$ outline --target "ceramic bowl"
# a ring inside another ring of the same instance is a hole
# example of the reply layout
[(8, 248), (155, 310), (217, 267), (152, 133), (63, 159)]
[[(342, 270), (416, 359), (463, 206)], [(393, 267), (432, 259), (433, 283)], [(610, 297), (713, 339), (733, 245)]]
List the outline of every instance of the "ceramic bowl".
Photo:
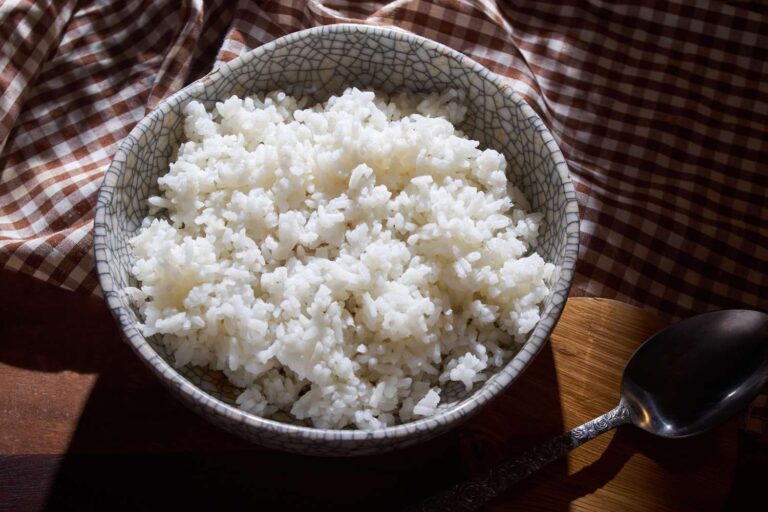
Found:
[[(564, 160), (549, 131), (528, 104), (503, 79), (467, 57), (440, 44), (396, 29), (351, 25), (332, 25), (293, 33), (254, 50), (224, 65), (162, 102), (123, 140), (105, 177), (98, 199), (94, 229), (96, 265), (105, 299), (132, 348), (166, 386), (198, 413), (232, 432), (269, 447), (308, 454), (340, 456), (388, 451), (436, 436), (469, 417), (513, 383), (544, 344), (562, 312), (573, 275), (578, 249), (579, 222), (575, 194)], [(529, 199), (533, 210), (545, 213), (545, 224), (536, 250), (556, 266), (549, 295), (544, 302), (542, 318), (518, 353), (504, 367), (467, 394), (460, 385), (442, 389), (442, 402), (435, 416), (374, 431), (317, 429), (289, 418), (265, 419), (242, 411), (233, 404), (237, 392), (221, 374), (201, 368), (174, 368), (173, 358), (155, 338), (145, 338), (137, 328), (138, 317), (123, 289), (136, 284), (130, 273), (133, 257), (128, 243), (147, 214), (147, 198), (158, 193), (157, 178), (165, 172), (183, 138), (183, 107), (191, 100), (202, 101), (208, 108), (233, 94), (242, 95), (280, 90), (296, 95), (308, 95), (319, 101), (350, 86), (389, 92), (438, 92), (454, 88), (466, 92), (469, 115), (460, 128), (470, 137), (505, 154), (511, 178)]]

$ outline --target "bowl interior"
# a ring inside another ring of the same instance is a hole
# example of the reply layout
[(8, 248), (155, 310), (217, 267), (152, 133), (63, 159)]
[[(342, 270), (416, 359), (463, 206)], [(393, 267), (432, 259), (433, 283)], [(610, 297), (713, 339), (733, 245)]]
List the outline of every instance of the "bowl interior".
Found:
[[(573, 193), (562, 157), (543, 124), (523, 100), (509, 90), (491, 74), (465, 57), (438, 45), (395, 31), (344, 29), (337, 27), (336, 31), (314, 32), (294, 37), (289, 36), (229, 63), (166, 101), (136, 128), (124, 142), (105, 180), (105, 191), (100, 198), (101, 223), (97, 223), (97, 255), (106, 261), (108, 273), (101, 272), (106, 294), (121, 306), (116, 310), (122, 326), (135, 324), (138, 320), (122, 288), (136, 284), (130, 274), (132, 259), (128, 241), (136, 232), (147, 212), (146, 198), (157, 193), (156, 179), (165, 172), (183, 138), (183, 106), (192, 99), (202, 101), (209, 109), (218, 101), (234, 94), (243, 95), (281, 90), (294, 95), (307, 95), (319, 101), (350, 86), (387, 92), (439, 92), (451, 89), (463, 90), (469, 108), (466, 120), (460, 128), (483, 146), (502, 151), (508, 162), (510, 179), (521, 189), (530, 202), (531, 210), (545, 213), (545, 222), (537, 250), (557, 267), (551, 283), (560, 283), (545, 301), (543, 318), (519, 354), (507, 366), (505, 379), (495, 374), (482, 388), (500, 388), (524, 368), (548, 335), (558, 316), (565, 298), (572, 268), (573, 222)], [(194, 384), (214, 397), (231, 404), (238, 392), (222, 375), (202, 368), (183, 368), (178, 371)], [(443, 389), (442, 409), (450, 408), (469, 398), (460, 382)], [(173, 358), (157, 340), (148, 339), (156, 354), (172, 363)], [(285, 416), (276, 419), (294, 421)]]

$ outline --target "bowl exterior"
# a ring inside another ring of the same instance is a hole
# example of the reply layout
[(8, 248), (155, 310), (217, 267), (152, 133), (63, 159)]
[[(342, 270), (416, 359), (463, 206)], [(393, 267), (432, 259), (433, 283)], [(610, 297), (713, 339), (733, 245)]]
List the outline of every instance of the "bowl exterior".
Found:
[[(579, 221), (575, 194), (565, 161), (549, 131), (531, 108), (503, 79), (461, 54), (435, 42), (399, 30), (357, 25), (331, 25), (294, 33), (252, 51), (226, 64), (164, 101), (132, 130), (123, 142), (107, 172), (98, 199), (94, 231), (96, 265), (104, 296), (130, 345), (167, 387), (197, 412), (230, 431), (261, 444), (278, 449), (318, 455), (346, 455), (375, 453), (399, 448), (438, 435), (472, 415), (519, 376), (545, 342), (562, 312), (573, 276), (578, 250)], [(545, 213), (545, 224), (536, 250), (556, 266), (549, 297), (544, 301), (542, 318), (517, 355), (478, 389), (467, 395), (461, 385), (444, 389), (445, 402), (433, 417), (375, 431), (313, 429), (306, 425), (256, 417), (233, 406), (237, 391), (220, 376), (203, 368), (173, 368), (173, 358), (156, 339), (146, 338), (137, 330), (138, 317), (123, 289), (136, 283), (129, 273), (133, 260), (128, 240), (135, 234), (147, 212), (146, 198), (157, 193), (157, 178), (165, 172), (183, 138), (183, 106), (195, 99), (212, 108), (217, 101), (231, 96), (283, 90), (291, 94), (309, 96), (320, 101), (351, 86), (388, 92), (429, 92), (455, 89), (464, 93), (469, 109), (462, 130), (483, 145), (503, 152), (508, 161), (510, 177), (530, 201), (532, 210)]]

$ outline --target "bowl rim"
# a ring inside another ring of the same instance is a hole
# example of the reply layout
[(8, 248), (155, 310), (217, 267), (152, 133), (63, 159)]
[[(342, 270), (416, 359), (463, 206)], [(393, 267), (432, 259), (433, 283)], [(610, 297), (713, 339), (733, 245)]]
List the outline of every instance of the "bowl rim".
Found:
[[(109, 166), (99, 190), (94, 221), (94, 250), (96, 270), (106, 303), (120, 326), (122, 334), (142, 360), (156, 373), (162, 382), (178, 391), (182, 396), (214, 416), (223, 416), (250, 429), (278, 435), (287, 440), (301, 440), (314, 442), (332, 442), (337, 445), (352, 444), (375, 439), (395, 440), (449, 427), (479, 411), (482, 405), (494, 398), (518, 378), (546, 342), (562, 312), (573, 280), (579, 249), (579, 216), (575, 190), (565, 160), (552, 135), (541, 119), (522, 97), (501, 77), (467, 56), (440, 43), (395, 27), (352, 24), (335, 24), (315, 27), (291, 33), (251, 50), (236, 58), (219, 66), (206, 75), (161, 101), (150, 113), (141, 120), (121, 142)], [(235, 73), (254, 57), (294, 43), (308, 36), (332, 35), (336, 33), (368, 33), (398, 41), (417, 43), (428, 49), (450, 58), (492, 83), (520, 109), (531, 124), (530, 128), (538, 132), (557, 170), (565, 197), (566, 229), (565, 255), (559, 278), (552, 288), (552, 300), (526, 342), (509, 362), (496, 373), (494, 381), (488, 381), (457, 404), (432, 416), (401, 424), (372, 430), (346, 429), (327, 429), (295, 425), (257, 416), (221, 401), (193, 384), (155, 351), (133, 323), (119, 298), (120, 290), (114, 285), (106, 252), (107, 208), (115, 188), (110, 182), (118, 178), (125, 164), (128, 148), (146, 128), (158, 119), (173, 105), (187, 99), (193, 89), (224, 75)]]

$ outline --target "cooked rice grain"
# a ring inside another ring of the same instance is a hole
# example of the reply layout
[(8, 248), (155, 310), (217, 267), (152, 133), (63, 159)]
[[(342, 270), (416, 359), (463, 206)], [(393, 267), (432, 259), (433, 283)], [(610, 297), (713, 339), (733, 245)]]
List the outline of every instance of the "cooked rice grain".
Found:
[(141, 287), (128, 290), (139, 305), (144, 336), (159, 335), (174, 355), (176, 365), (203, 365), (222, 371), (242, 392), (236, 401), (241, 408), (265, 417), (282, 410), (317, 427), (374, 429), (434, 414), (440, 402), (440, 386), (455, 380), (470, 390), (506, 361), (537, 323), (553, 267), (533, 251), (543, 215), (526, 212), (524, 196), (507, 181), (504, 156), (492, 149), (482, 150), (453, 126), (463, 120), (465, 110), (455, 93), (388, 99), (352, 88), (313, 107), (278, 91), (265, 97), (229, 98), (209, 112), (197, 101), (186, 106), (185, 141), (167, 174), (158, 179), (162, 195), (148, 200), (152, 210), (132, 242), (136, 260), (132, 270)]

